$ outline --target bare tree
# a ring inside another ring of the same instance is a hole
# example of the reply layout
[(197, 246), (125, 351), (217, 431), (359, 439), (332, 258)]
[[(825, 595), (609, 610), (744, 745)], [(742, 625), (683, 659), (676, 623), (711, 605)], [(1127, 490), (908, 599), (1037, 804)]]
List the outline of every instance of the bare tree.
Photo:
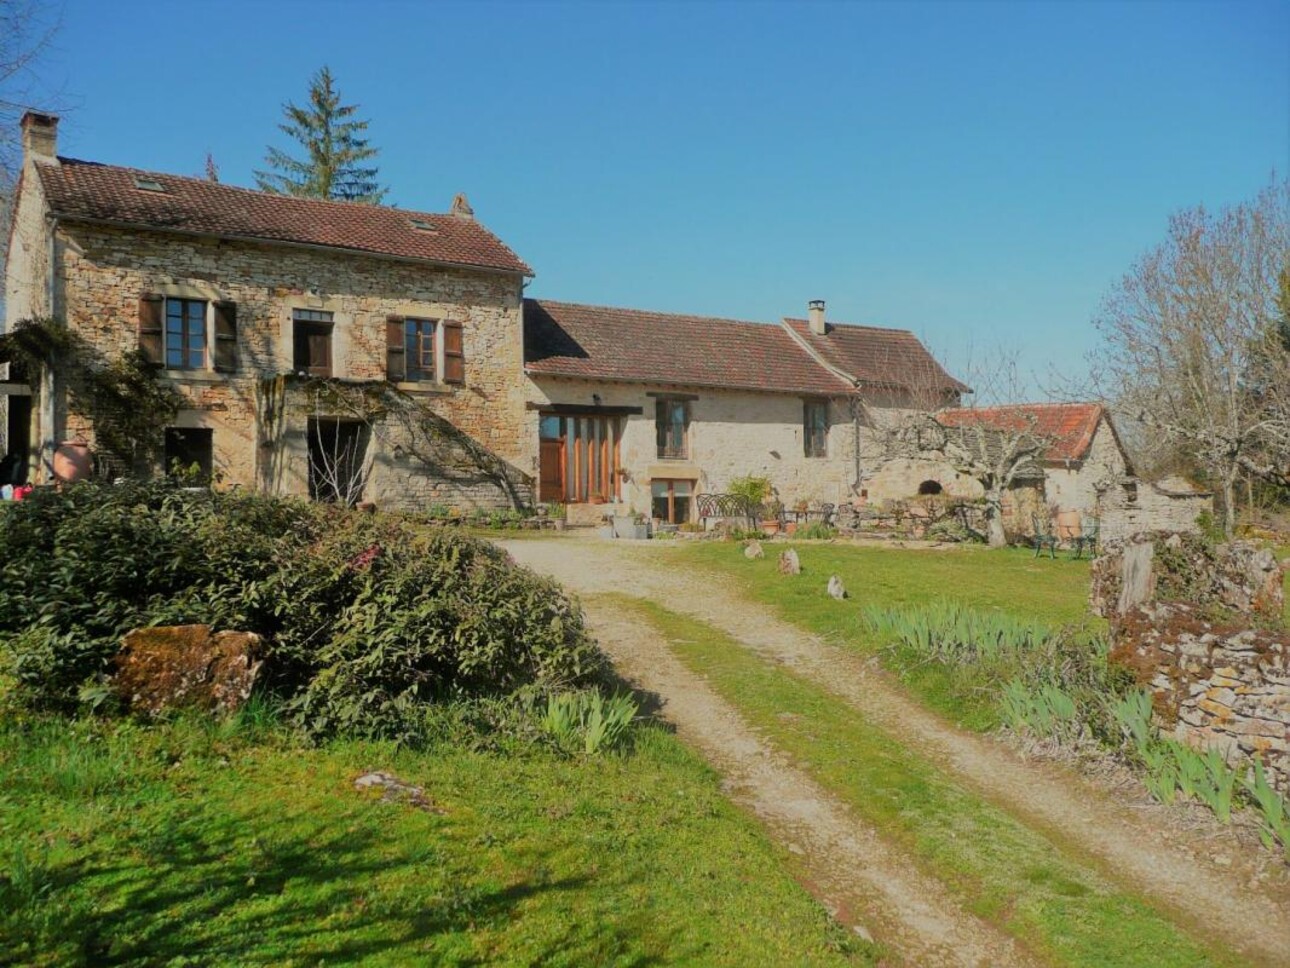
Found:
[(364, 422), (336, 419), (320, 393), (314, 393), (313, 414), (307, 421), (307, 437), (310, 496), (314, 499), (352, 507), (361, 501), (370, 471), (369, 451), (370, 429)]
[[(1052, 445), (1052, 438), (1038, 432), (1035, 414), (1016, 407), (997, 406), (1015, 402), (1022, 391), (1018, 377), (1015, 355), (1002, 351), (988, 355), (984, 362), (969, 363), (968, 383), (974, 387), (973, 406), (910, 410), (873, 421), (879, 443), (880, 460), (916, 459), (942, 462), (977, 482), (983, 491), (985, 527), (988, 542), (993, 548), (1007, 543), (1003, 519), (1003, 499), (1009, 490), (1024, 481), (1042, 480), (1041, 456)], [(932, 401), (937, 399), (937, 392), (918, 393), (915, 388), (913, 399)]]
[(41, 56), (47, 51), (60, 25), (61, 16), (58, 5), (42, 0), (0, 0), (0, 176), (1, 184), (10, 182), (19, 165), (20, 147), (18, 136), (18, 120), (25, 111), (37, 107), (48, 109), (48, 105), (37, 105), (43, 86), (36, 72)]
[(1106, 297), (1095, 322), (1105, 341), (1095, 358), (1099, 380), (1119, 408), (1144, 427), (1181, 462), (1191, 462), (1202, 468), (1223, 499), (1225, 533), (1232, 535), (1236, 521), (1237, 485), (1242, 473), (1290, 487), (1290, 355), (1279, 298), (1290, 268), (1290, 181), (1270, 183), (1254, 200), (1212, 214), (1200, 207), (1172, 215), (1164, 241), (1144, 255)]

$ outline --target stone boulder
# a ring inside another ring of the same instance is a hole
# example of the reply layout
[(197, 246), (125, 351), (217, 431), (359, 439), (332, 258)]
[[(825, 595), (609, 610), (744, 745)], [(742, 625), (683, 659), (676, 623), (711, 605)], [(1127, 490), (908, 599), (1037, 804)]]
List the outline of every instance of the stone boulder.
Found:
[(799, 575), (801, 572), (800, 560), (795, 549), (789, 549), (780, 553), (778, 561), (779, 574), (784, 575)]
[(753, 540), (748, 543), (744, 550), (745, 557), (751, 560), (764, 558), (764, 551), (760, 542)]
[(262, 664), (258, 657), (262, 641), (255, 633), (230, 631), (214, 632), (207, 624), (134, 629), (124, 636), (121, 649), (114, 661), (113, 690), (131, 710), (154, 716), (167, 709), (183, 707), (222, 713), (234, 712), (247, 700)]
[(827, 587), (828, 594), (833, 598), (837, 600), (843, 600), (847, 598), (848, 594), (842, 581), (838, 575), (835, 574), (830, 577)]

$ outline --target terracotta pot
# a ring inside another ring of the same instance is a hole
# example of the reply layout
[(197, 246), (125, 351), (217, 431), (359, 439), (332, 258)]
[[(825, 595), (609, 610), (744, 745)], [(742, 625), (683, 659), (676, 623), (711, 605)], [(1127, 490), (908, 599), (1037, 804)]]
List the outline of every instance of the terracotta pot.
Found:
[(64, 441), (56, 448), (53, 458), (53, 473), (58, 482), (69, 483), (84, 480), (90, 477), (92, 467), (90, 451), (87, 444), (77, 441)]

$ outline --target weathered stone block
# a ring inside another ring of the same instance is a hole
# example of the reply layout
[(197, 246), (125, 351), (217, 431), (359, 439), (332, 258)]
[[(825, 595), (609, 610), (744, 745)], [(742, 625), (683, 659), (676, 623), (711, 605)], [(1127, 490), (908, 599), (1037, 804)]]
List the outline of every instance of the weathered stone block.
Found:
[(123, 638), (122, 649), (115, 659), (115, 674), (112, 678), (113, 689), (130, 709), (149, 715), (155, 715), (169, 708), (190, 707), (216, 712), (229, 713), (240, 707), (248, 698), (262, 664), (257, 657), (261, 644), (261, 638), (254, 633), (227, 631), (215, 633), (205, 624), (134, 629)]

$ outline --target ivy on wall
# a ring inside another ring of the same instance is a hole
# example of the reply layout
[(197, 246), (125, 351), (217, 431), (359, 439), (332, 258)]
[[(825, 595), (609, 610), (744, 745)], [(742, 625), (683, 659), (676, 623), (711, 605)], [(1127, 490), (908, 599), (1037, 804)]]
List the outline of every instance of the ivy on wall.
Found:
[(157, 378), (158, 368), (135, 351), (108, 357), (57, 319), (45, 318), (20, 321), (11, 332), (0, 339), (0, 353), (32, 382), (33, 389), (39, 390), (39, 374), (52, 370), (66, 388), (68, 411), (89, 421), (93, 428), (98, 458), (114, 458), (130, 470), (140, 470), (159, 461), (164, 444), (164, 431), (184, 404), (184, 397), (171, 385)]

